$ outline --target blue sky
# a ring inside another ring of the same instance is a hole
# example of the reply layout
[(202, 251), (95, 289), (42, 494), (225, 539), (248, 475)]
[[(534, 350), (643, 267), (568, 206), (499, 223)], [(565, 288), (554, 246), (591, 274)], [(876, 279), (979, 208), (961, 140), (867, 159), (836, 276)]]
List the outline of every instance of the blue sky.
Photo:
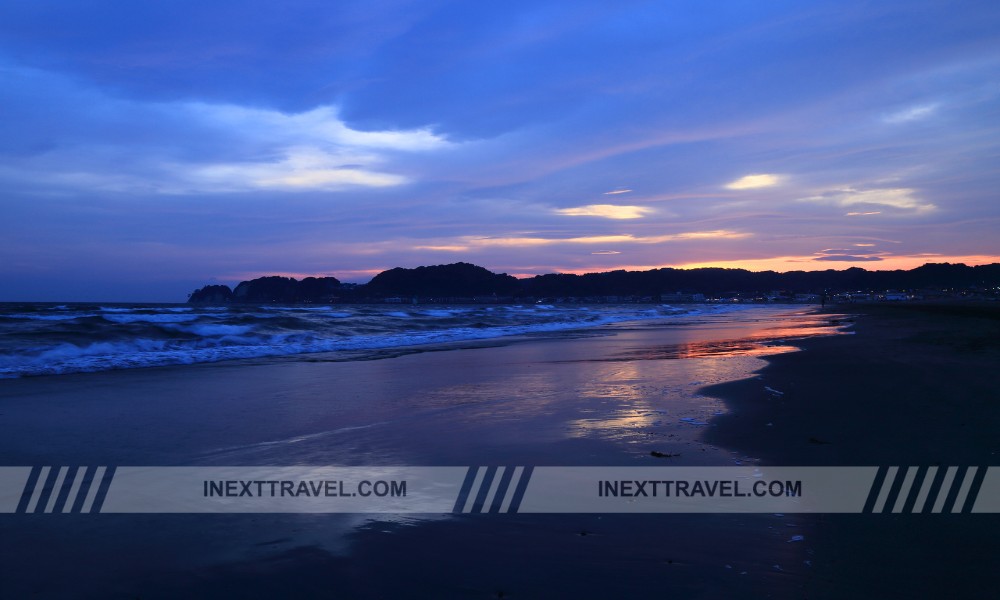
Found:
[(515, 275), (713, 265), (782, 270), (909, 268), (927, 262), (1000, 262), (1000, 4), (993, 2), (641, 2), (247, 1), (51, 2), (9, 1), (0, 6), (0, 264), (0, 300), (183, 301), (193, 288), (272, 274), (335, 276), (345, 281), (364, 281), (385, 268), (468, 261)]

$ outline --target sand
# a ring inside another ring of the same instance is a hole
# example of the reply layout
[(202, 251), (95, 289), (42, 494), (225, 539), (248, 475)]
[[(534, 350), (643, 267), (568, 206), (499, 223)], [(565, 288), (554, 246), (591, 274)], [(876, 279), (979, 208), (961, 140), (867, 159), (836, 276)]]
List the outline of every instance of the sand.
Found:
[[(726, 398), (733, 411), (715, 420), (716, 426), (706, 431), (706, 441), (741, 449), (769, 463), (786, 465), (965, 466), (1000, 465), (1000, 307), (988, 305), (881, 305), (834, 306), (829, 310), (849, 315), (855, 335), (801, 341), (802, 352), (772, 356), (758, 378), (722, 385), (703, 391)], [(881, 515), (824, 515), (816, 520), (815, 570), (808, 597), (991, 597), (1000, 583), (1000, 515), (885, 514)], [(780, 395), (765, 393), (762, 386), (785, 392)]]
[[(661, 465), (787, 464), (791, 465), (990, 464), (996, 449), (996, 411), (990, 396), (995, 383), (995, 320), (914, 312), (856, 316), (856, 334), (796, 342), (807, 350), (762, 358), (778, 324), (804, 335), (817, 323), (797, 316), (774, 320), (771, 308), (755, 323), (708, 322), (664, 327), (616, 327), (606, 335), (495, 342), (360, 362), (338, 362), (332, 355), (0, 381), (0, 455), (6, 465), (112, 464), (125, 465)], [(520, 515), (372, 517), (361, 515), (0, 515), (0, 597), (172, 598), (377, 597), (493, 598), (654, 596), (675, 597), (888, 597), (895, 591), (953, 591), (956, 598), (995, 588), (998, 522), (992, 515)], [(666, 460), (649, 456), (653, 450), (680, 456)], [(684, 417), (710, 423), (692, 426)]]

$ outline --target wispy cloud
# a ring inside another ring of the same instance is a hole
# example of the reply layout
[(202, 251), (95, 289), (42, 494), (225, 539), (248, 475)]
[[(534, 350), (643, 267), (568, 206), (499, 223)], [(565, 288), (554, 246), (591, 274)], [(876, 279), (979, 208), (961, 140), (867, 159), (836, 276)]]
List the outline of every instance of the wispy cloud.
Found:
[(279, 189), (288, 191), (325, 190), (329, 191), (355, 187), (389, 187), (405, 184), (410, 180), (403, 176), (380, 171), (374, 168), (380, 161), (377, 157), (357, 155), (345, 156), (343, 152), (327, 152), (315, 147), (296, 147), (284, 149), (280, 160), (266, 162), (224, 163), (198, 167), (185, 167), (178, 164), (179, 178), (187, 180), (186, 191), (193, 192), (211, 190), (217, 192), (262, 189)]
[(361, 148), (411, 152), (439, 149), (452, 144), (444, 138), (435, 134), (428, 128), (401, 130), (364, 131), (353, 129), (345, 124), (334, 106), (322, 106), (306, 112), (290, 114), (277, 111), (224, 104), (189, 103), (182, 105), (184, 109), (212, 126), (240, 132), (245, 136), (254, 139), (270, 141), (279, 145), (325, 144), (340, 147)]
[[(403, 165), (415, 155), (427, 155), (459, 146), (428, 128), (361, 130), (346, 125), (335, 106), (324, 106), (300, 113), (207, 102), (139, 102), (123, 100), (98, 91), (86, 90), (58, 76), (29, 70), (14, 71), (25, 84), (41, 82), (56, 87), (67, 99), (90, 103), (88, 111), (65, 110), (62, 118), (70, 122), (50, 126), (52, 139), (44, 152), (24, 153), (9, 158), (0, 168), (0, 178), (41, 189), (66, 188), (80, 191), (155, 194), (221, 194), (262, 190), (291, 192), (393, 187), (409, 183), (420, 177)], [(107, 131), (106, 139), (86, 153), (78, 151), (80, 132)]]
[[(855, 250), (844, 248), (828, 248), (816, 252), (812, 260), (817, 261), (844, 262), (878, 262), (883, 260), (883, 256), (889, 254), (885, 252), (869, 252), (861, 254)], [(854, 244), (855, 247), (864, 245)], [(874, 246), (874, 244), (866, 244), (869, 246)]]
[(784, 179), (784, 176), (773, 174), (751, 174), (742, 177), (725, 185), (724, 188), (732, 190), (741, 190), (765, 188), (776, 186), (782, 183)]
[(414, 246), (414, 250), (423, 250), (441, 252), (463, 252), (469, 250), (469, 246), (465, 245), (452, 244), (450, 245), (444, 244), (446, 245), (420, 245)]
[(852, 262), (875, 262), (884, 260), (880, 257), (876, 256), (837, 254), (830, 254), (813, 258), (813, 260), (818, 261)]
[(555, 213), (568, 216), (593, 216), (620, 220), (639, 219), (655, 211), (651, 208), (639, 206), (623, 205), (596, 204), (578, 207), (561, 209), (555, 209)]
[(726, 230), (715, 230), (713, 231), (696, 231), (654, 236), (636, 236), (629, 234), (597, 235), (560, 238), (553, 237), (505, 236), (490, 237), (464, 236), (448, 241), (439, 240), (429, 244), (419, 244), (412, 248), (416, 250), (433, 250), (453, 252), (465, 252), (473, 250), (493, 247), (522, 248), (564, 245), (584, 245), (591, 244), (598, 245), (619, 244), (654, 244), (692, 240), (703, 240), (744, 239), (753, 234)]
[[(830, 191), (801, 199), (805, 201), (823, 204), (830, 204), (843, 207), (884, 208), (894, 209), (898, 213), (922, 214), (933, 211), (937, 208), (934, 204), (921, 200), (916, 194), (916, 190), (908, 188), (891, 188), (857, 189), (851, 187)], [(863, 216), (879, 214), (884, 210), (850, 211), (846, 216)]]
[(634, 190), (628, 189), (615, 189), (615, 190), (604, 192), (604, 195), (616, 195), (628, 193), (632, 192)]
[(924, 202), (915, 196), (915, 190), (906, 188), (894, 188), (892, 189), (848, 190), (838, 196), (838, 201), (841, 206), (872, 205), (883, 206), (920, 213), (934, 210), (936, 206), (930, 203)]
[[(690, 261), (673, 264), (660, 265), (654, 264), (629, 267), (636, 270), (661, 267), (698, 268), (706, 267), (741, 268), (753, 271), (773, 270), (780, 271), (798, 270), (816, 268), (816, 262), (829, 262), (829, 259), (817, 261), (817, 256), (788, 255), (766, 258), (734, 258), (727, 260), (701, 261)], [(941, 262), (964, 263), (968, 265), (978, 265), (996, 262), (996, 257), (991, 255), (947, 255), (908, 254), (904, 255), (889, 255), (879, 256), (879, 260), (874, 261), (863, 256), (854, 262), (861, 264), (878, 261), (877, 269), (911, 269), (928, 262)], [(845, 268), (847, 264), (837, 265), (837, 268)], [(836, 261), (848, 264), (853, 261)]]
[(891, 124), (896, 124), (922, 120), (929, 117), (935, 113), (940, 106), (939, 102), (913, 106), (885, 115), (882, 120), (886, 123)]
[(391, 172), (385, 165), (392, 154), (401, 152), (410, 153), (434, 151), (451, 146), (450, 142), (426, 128), (411, 130), (362, 131), (350, 128), (340, 119), (336, 109), (328, 106), (297, 114), (227, 105), (197, 103), (184, 106), (208, 127), (221, 128), (270, 153), (260, 159), (209, 164), (188, 169), (192, 176), (187, 185), (195, 191), (212, 191), (266, 189), (281, 189), (287, 191), (323, 190), (329, 191), (355, 187), (386, 187), (402, 185), (411, 181), (408, 177)]

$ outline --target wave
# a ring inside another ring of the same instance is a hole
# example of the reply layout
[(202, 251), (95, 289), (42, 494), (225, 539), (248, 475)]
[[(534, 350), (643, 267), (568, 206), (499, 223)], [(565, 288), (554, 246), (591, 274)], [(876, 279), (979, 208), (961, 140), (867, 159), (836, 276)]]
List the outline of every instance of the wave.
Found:
[(128, 314), (108, 314), (102, 315), (103, 318), (114, 323), (133, 323), (140, 322), (163, 323), (175, 323), (195, 321), (199, 319), (200, 315), (182, 314), (139, 314), (132, 313)]
[(521, 335), (541, 335), (634, 321), (730, 312), (740, 307), (695, 305), (685, 307), (637, 305), (602, 306), (552, 305), (441, 306), (407, 309), (374, 306), (318, 307), (235, 306), (231, 307), (100, 307), (100, 314), (78, 308), (59, 309), (65, 314), (39, 315), (23, 310), (0, 316), (0, 378), (85, 372), (327, 352), (362, 352), (414, 346), (481, 340)]

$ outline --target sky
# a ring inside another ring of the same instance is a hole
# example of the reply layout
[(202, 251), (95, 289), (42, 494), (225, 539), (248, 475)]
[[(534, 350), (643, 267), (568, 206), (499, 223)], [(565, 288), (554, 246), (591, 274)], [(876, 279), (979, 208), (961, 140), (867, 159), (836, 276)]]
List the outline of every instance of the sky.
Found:
[(993, 1), (557, 1), (456, 2), (432, 0), (301, 1), (221, 0), (79, 1), (7, 0), (0, 13), (0, 301), (184, 301), (194, 288), (270, 275), (329, 276), (362, 283), (386, 268), (469, 262), (512, 275), (707, 266), (739, 267), (754, 270), (899, 269), (931, 262), (1000, 263), (1000, 3)]

